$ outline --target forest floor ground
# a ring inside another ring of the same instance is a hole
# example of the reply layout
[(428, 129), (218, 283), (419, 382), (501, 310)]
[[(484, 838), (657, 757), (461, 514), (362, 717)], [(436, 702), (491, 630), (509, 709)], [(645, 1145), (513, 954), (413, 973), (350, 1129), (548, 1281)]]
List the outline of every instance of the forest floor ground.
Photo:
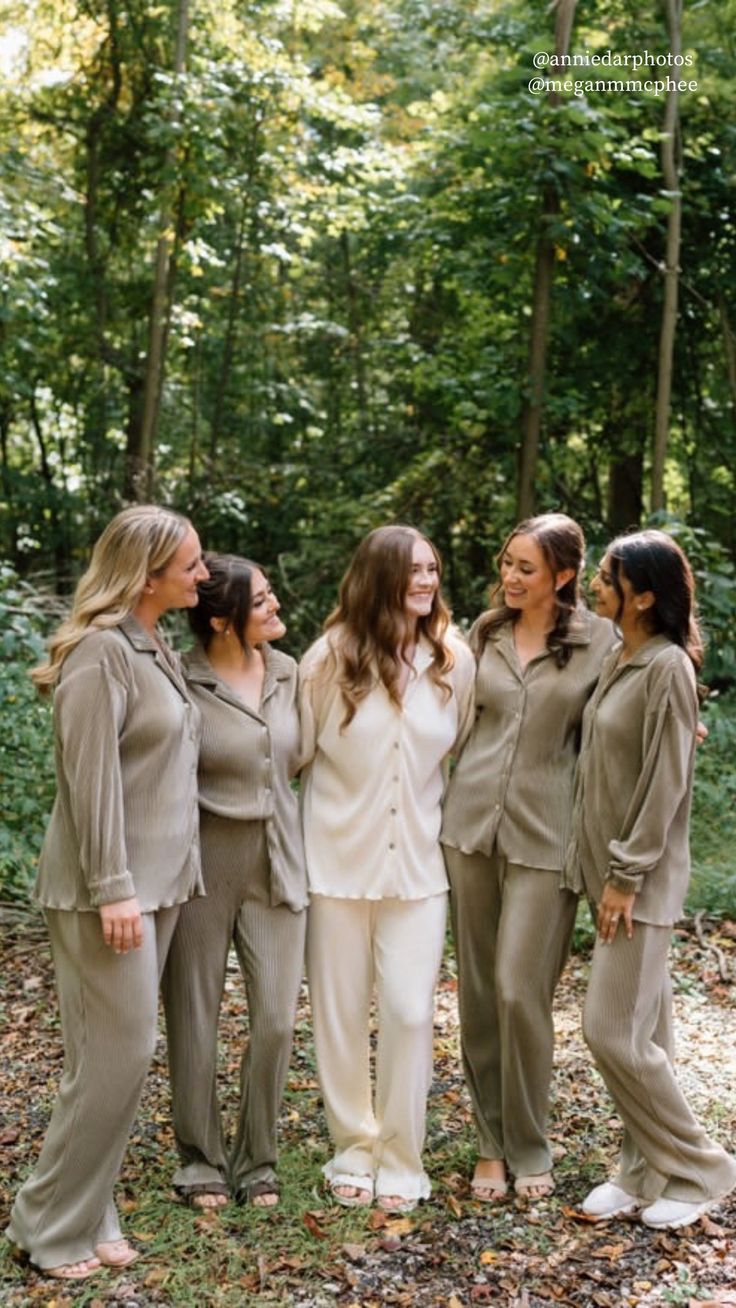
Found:
[[(376, 1308), (380, 1305), (457, 1308), (494, 1304), (502, 1308), (597, 1308), (736, 1305), (736, 1195), (690, 1228), (670, 1233), (654, 1233), (633, 1220), (594, 1226), (583, 1219), (578, 1207), (590, 1186), (608, 1175), (619, 1139), (619, 1124), (581, 1040), (579, 1015), (588, 961), (578, 953), (565, 972), (556, 1003), (557, 1049), (552, 1130), (558, 1191), (552, 1199), (527, 1205), (513, 1199), (494, 1209), (471, 1199), (468, 1184), (474, 1152), (469, 1106), (459, 1064), (455, 980), (449, 954), (438, 991), (435, 1037), (435, 1075), (430, 1100), (426, 1162), (435, 1186), (431, 1200), (406, 1218), (334, 1208), (325, 1196), (319, 1167), (327, 1157), (324, 1119), (314, 1069), (306, 992), (300, 1006), (295, 1048), (281, 1123), (283, 1199), (274, 1212), (229, 1206), (219, 1216), (201, 1216), (172, 1200), (169, 1181), (174, 1162), (163, 1037), (148, 1081), (117, 1194), (126, 1232), (144, 1255), (122, 1275), (108, 1271), (75, 1286), (50, 1282), (24, 1266), (6, 1241), (0, 1241), (0, 1303), (6, 1308), (210, 1308), (282, 1304), (300, 1308)], [(37, 1155), (62, 1064), (51, 964), (41, 922), (33, 919), (3, 923), (5, 965), (0, 996), (0, 1230), (4, 1228), (12, 1195)], [(724, 1144), (736, 1146), (736, 924), (705, 919), (676, 933), (673, 956), (680, 1078), (696, 1111)], [(236, 969), (229, 974), (222, 1024), (222, 1095), (227, 1118), (231, 1121), (247, 1010)]]

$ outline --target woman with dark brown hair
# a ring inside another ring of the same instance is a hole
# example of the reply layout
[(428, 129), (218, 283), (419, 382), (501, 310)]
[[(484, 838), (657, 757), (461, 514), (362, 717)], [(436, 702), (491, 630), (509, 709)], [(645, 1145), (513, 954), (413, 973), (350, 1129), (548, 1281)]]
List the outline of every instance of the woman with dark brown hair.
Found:
[(573, 833), (565, 874), (574, 891), (584, 889), (596, 915), (597, 934), (583, 1016), (583, 1032), (625, 1128), (616, 1177), (593, 1188), (582, 1205), (586, 1215), (600, 1221), (631, 1213), (653, 1229), (675, 1229), (692, 1223), (736, 1186), (736, 1160), (706, 1134), (687, 1104), (673, 1067), (672, 1004), (667, 958), (672, 928), (682, 912), (690, 871), (688, 835), (697, 719), (697, 677), (702, 661), (702, 645), (695, 616), (693, 575), (682, 549), (664, 531), (648, 530), (617, 538), (609, 547), (592, 584), (598, 613), (616, 623), (622, 640), (604, 664), (597, 688), (586, 710), (576, 786)]
[[(297, 668), (294, 659), (272, 647), (285, 633), (278, 600), (262, 568), (248, 560), (232, 555), (207, 555), (209, 578), (199, 587), (199, 605), (188, 614), (199, 643), (182, 661), (189, 691), (202, 716), (202, 739), (198, 768), (202, 869), (207, 896), (183, 908), (171, 948), (163, 985), (167, 1020), (174, 1126), (181, 1165), (173, 1178), (176, 1190), (195, 1208), (219, 1208), (230, 1194), (236, 1201), (269, 1208), (278, 1202), (277, 1124), (288, 1067), (304, 953), (306, 878), (297, 798), (289, 785), (299, 760), (299, 720), (296, 699)], [(247, 994), (249, 1035), (242, 1058), (239, 1107), (233, 1142), (225, 1145), (217, 1096), (217, 1027), (230, 947), (236, 950)]]
[(451, 779), (445, 803), (442, 836), (451, 887), (451, 903), (457, 959), (463, 1060), (478, 1134), (479, 1154), (472, 1183), (473, 1196), (488, 1202), (502, 1201), (508, 1192), (507, 1170), (514, 1175), (516, 1194), (533, 1200), (553, 1192), (551, 1151), (546, 1135), (553, 1056), (552, 998), (568, 953), (578, 896), (560, 887), (570, 829), (574, 777), (582, 713), (615, 638), (612, 625), (580, 607), (578, 581), (584, 558), (584, 539), (580, 527), (566, 515), (553, 513), (522, 522), (508, 537), (498, 558), (500, 581), (492, 593), (490, 610), (479, 618), (469, 636), (477, 660), (475, 724)]
[[(347, 1206), (370, 1204), (374, 1194), (386, 1211), (409, 1211), (431, 1191), (421, 1160), (432, 1062), (433, 996), (444, 943), (447, 880), (438, 840), (445, 775), (442, 765), (464, 736), (472, 716), (473, 659), (465, 645), (450, 629), (450, 616), (440, 594), (440, 561), (434, 546), (414, 528), (394, 524), (372, 531), (359, 546), (342, 581), (338, 605), (325, 624), (325, 634), (305, 655), (300, 671), (303, 747), (303, 819), (310, 894), (307, 959), (319, 1077), (335, 1154), (324, 1169), (334, 1200)], [(369, 1016), (374, 987), (378, 1009), (375, 1100), (371, 1095)]]

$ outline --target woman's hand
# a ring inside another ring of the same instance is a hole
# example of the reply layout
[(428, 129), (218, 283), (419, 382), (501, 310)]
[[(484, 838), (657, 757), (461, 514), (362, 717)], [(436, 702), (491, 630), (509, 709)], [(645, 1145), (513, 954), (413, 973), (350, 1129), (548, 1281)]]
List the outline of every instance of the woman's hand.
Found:
[(596, 923), (599, 937), (603, 943), (611, 943), (615, 937), (620, 919), (623, 918), (627, 937), (631, 939), (633, 935), (633, 924), (632, 915), (635, 898), (635, 893), (626, 894), (609, 884), (605, 884), (600, 904), (599, 903)]
[(142, 943), (142, 919), (137, 896), (129, 899), (102, 905), (99, 910), (105, 943), (114, 949), (117, 954), (123, 954), (140, 947)]

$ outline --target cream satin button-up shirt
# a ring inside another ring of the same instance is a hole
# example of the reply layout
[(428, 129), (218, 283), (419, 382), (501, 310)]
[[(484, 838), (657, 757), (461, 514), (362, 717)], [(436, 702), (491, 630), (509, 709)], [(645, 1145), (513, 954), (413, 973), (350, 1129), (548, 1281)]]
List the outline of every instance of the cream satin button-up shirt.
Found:
[(346, 707), (335, 681), (322, 681), (317, 673), (328, 651), (328, 637), (322, 637), (305, 655), (300, 666), (300, 700), (304, 770), (302, 774), (303, 822), (310, 893), (343, 898), (378, 899), (390, 897), (413, 900), (445, 892), (447, 880), (439, 839), (446, 759), (459, 747), (473, 720), (474, 658), (464, 641), (454, 632), (447, 637), (456, 664), (443, 678), (450, 688), (449, 697), (428, 675), (433, 656), (430, 643), (420, 640), (400, 710), (395, 706), (380, 681), (360, 704), (350, 725), (340, 730)]

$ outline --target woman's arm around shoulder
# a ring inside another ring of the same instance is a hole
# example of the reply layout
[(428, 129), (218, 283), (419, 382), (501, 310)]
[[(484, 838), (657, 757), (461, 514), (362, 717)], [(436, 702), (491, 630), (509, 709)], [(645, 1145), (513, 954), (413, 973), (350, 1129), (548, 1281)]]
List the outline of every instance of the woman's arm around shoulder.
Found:
[(453, 626), (448, 631), (446, 639), (454, 658), (454, 666), (451, 673), (453, 690), (457, 700), (458, 726), (456, 738), (451, 752), (455, 757), (459, 753), (469, 734), (473, 724), (475, 715), (475, 689), (476, 661), (466, 640), (458, 628)]

